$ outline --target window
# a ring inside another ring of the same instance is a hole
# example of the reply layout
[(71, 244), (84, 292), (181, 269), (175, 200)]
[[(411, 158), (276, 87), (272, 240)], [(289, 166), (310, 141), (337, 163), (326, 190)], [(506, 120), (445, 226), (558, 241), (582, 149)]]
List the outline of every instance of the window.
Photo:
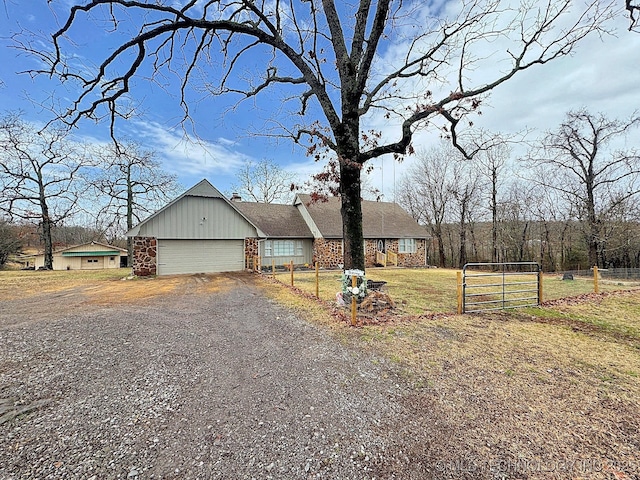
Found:
[(399, 239), (399, 246), (398, 253), (415, 253), (416, 251), (416, 240), (414, 239)]
[(96, 259), (87, 259), (87, 263), (98, 263), (98, 260)]
[(264, 253), (265, 257), (269, 257), (273, 256), (277, 257), (282, 256), (303, 256), (304, 252), (303, 242), (300, 240), (267, 240), (265, 242)]

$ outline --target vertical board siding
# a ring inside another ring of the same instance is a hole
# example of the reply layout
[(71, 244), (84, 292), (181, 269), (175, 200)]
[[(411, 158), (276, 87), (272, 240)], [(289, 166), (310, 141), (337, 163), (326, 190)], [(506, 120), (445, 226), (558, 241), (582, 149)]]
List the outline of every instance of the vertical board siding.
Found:
[(243, 217), (222, 199), (206, 197), (196, 197), (188, 196), (163, 211), (142, 226), (140, 230), (140, 236), (145, 236), (170, 239), (243, 239), (247, 237), (255, 237), (257, 233), (255, 228)]

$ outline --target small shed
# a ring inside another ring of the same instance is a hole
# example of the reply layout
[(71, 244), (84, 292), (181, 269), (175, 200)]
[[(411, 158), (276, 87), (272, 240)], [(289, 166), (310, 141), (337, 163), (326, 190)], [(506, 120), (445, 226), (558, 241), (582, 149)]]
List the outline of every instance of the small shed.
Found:
[[(53, 270), (89, 270), (127, 267), (127, 250), (118, 247), (97, 242), (92, 242), (68, 247), (54, 251), (53, 256)], [(44, 266), (44, 252), (34, 256), (34, 264), (36, 269)]]

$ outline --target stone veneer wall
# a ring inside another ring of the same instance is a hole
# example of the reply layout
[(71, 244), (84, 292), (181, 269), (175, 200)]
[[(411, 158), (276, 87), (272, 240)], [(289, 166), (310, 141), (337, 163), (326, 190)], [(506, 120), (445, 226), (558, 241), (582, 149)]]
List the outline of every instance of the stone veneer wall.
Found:
[[(339, 268), (339, 264), (343, 264), (342, 247), (342, 241), (334, 239), (314, 239), (314, 261), (317, 261), (322, 268)], [(416, 252), (411, 254), (408, 253), (398, 254), (398, 266), (407, 267), (420, 267), (425, 266), (426, 242), (424, 239), (416, 239)], [(375, 266), (377, 247), (377, 240), (365, 239), (365, 267), (371, 267)], [(398, 253), (398, 239), (386, 239), (386, 246), (387, 251)]]
[(321, 268), (334, 269), (343, 264), (342, 245), (342, 239), (330, 239), (316, 238), (313, 243), (313, 261), (318, 263)]
[[(426, 239), (416, 239), (416, 252), (411, 254), (408, 253), (398, 254), (398, 266), (409, 267), (424, 267), (426, 264)], [(392, 251), (398, 252), (398, 241), (394, 239), (394, 250)]]
[(253, 258), (259, 255), (259, 238), (245, 238), (245, 268), (250, 269), (253, 265)]
[(133, 242), (133, 275), (142, 276), (156, 275), (157, 271), (157, 240), (153, 237), (134, 237)]
[[(386, 239), (385, 243), (386, 251), (398, 253), (398, 265), (404, 267), (420, 267), (425, 266), (425, 251), (426, 244), (424, 239), (416, 239), (416, 252), (411, 254), (407, 253), (399, 253), (398, 239)], [(367, 267), (375, 266), (377, 247), (377, 240), (365, 240), (365, 263)]]

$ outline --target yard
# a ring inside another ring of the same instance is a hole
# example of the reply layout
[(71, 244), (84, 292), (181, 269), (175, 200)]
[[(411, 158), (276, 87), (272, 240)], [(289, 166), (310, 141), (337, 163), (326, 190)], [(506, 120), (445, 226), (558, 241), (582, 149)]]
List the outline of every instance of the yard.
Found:
[[(504, 470), (505, 478), (591, 478), (640, 479), (640, 465), (637, 454), (640, 449), (640, 292), (636, 285), (600, 282), (601, 295), (592, 294), (593, 279), (563, 281), (559, 275), (544, 275), (545, 306), (471, 315), (456, 315), (456, 271), (435, 269), (417, 271), (369, 269), (366, 278), (388, 281), (387, 290), (400, 307), (400, 312), (385, 323), (355, 329), (329, 322), (325, 310), (307, 299), (302, 300), (290, 290), (265, 282), (268, 291), (283, 302), (308, 312), (307, 316), (331, 327), (346, 342), (383, 355), (404, 370), (407, 381), (413, 383), (415, 414), (435, 424), (442, 438), (456, 438), (455, 447), (451, 452), (451, 443), (444, 449), (438, 440), (426, 446), (417, 442), (407, 454), (442, 460), (443, 478), (469, 478), (490, 466)], [(320, 297), (329, 301), (338, 290), (340, 274), (326, 272), (320, 275)], [(296, 273), (295, 285), (308, 292), (315, 294), (314, 275)], [(289, 283), (291, 276), (282, 273), (278, 280)]]
[[(180, 276), (119, 281), (127, 272), (0, 272), (0, 297), (16, 308), (26, 305), (30, 312), (21, 319), (16, 315), (16, 330), (44, 320), (33, 315), (41, 311), (45, 321), (54, 301), (69, 314), (94, 305), (98, 312), (111, 312), (115, 305), (146, 305), (161, 312), (180, 312), (186, 308), (194, 316), (197, 299), (215, 298), (219, 291), (243, 291), (256, 281), (262, 292), (315, 325), (323, 332), (374, 364), (389, 364), (395, 380), (384, 367), (375, 382), (401, 384), (402, 394), (393, 394), (392, 411), (403, 411), (401, 418), (375, 424), (375, 430), (388, 440), (383, 454), (376, 456), (376, 478), (417, 478), (640, 479), (640, 415), (640, 289), (608, 282), (601, 283), (602, 295), (589, 294), (593, 285), (587, 280), (562, 281), (558, 275), (544, 275), (545, 306), (471, 315), (455, 315), (456, 271), (438, 270), (369, 269), (366, 277), (387, 282), (387, 290), (400, 308), (383, 323), (353, 328), (336, 319), (335, 294), (340, 288), (340, 273), (321, 272), (320, 295), (324, 302), (313, 301), (315, 273), (295, 272), (295, 284), (307, 294), (282, 286), (290, 281), (289, 273), (278, 274), (279, 283), (269, 279), (269, 275), (240, 277), (231, 282), (223, 276)], [(370, 378), (361, 364), (347, 365), (354, 375), (341, 380), (344, 389), (357, 379)], [(170, 331), (171, 319), (158, 313), (154, 318)], [(235, 307), (245, 309), (252, 293)], [(314, 345), (304, 345), (303, 352), (314, 352)], [(50, 302), (40, 307), (42, 297)], [(140, 328), (145, 314), (138, 316)]]
[[(367, 279), (387, 282), (385, 289), (396, 303), (403, 314), (416, 315), (432, 313), (452, 313), (456, 311), (457, 302), (456, 295), (456, 270), (448, 269), (399, 269), (369, 268), (366, 273)], [(543, 281), (543, 301), (555, 300), (594, 292), (593, 278), (577, 277), (573, 280), (562, 280), (562, 274), (545, 274)], [(319, 271), (319, 297), (328, 301), (335, 300), (335, 295), (340, 289), (341, 273), (334, 271)], [(294, 271), (294, 285), (307, 292), (315, 294), (315, 272), (307, 271)], [(599, 280), (599, 289), (602, 293), (636, 288), (640, 288), (639, 282)], [(276, 272), (276, 280), (290, 285), (290, 272)], [(264, 275), (270, 275), (269, 271), (263, 271)]]

